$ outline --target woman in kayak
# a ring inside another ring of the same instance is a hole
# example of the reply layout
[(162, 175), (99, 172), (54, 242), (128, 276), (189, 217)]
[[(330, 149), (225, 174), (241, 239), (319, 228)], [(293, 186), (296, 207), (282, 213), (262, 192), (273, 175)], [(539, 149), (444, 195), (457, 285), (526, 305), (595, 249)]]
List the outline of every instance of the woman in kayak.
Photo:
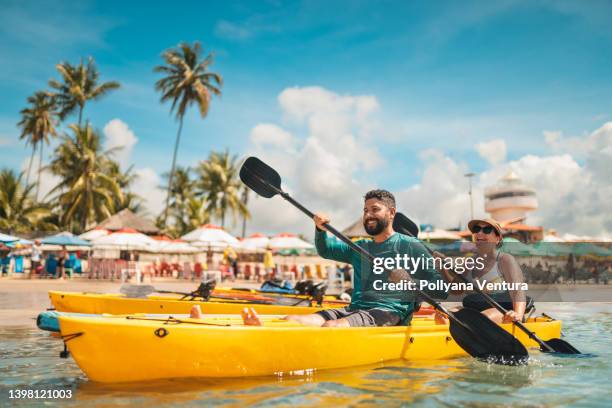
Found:
[[(497, 284), (504, 282), (511, 284), (524, 283), (523, 275), (520, 266), (512, 255), (498, 251), (502, 244), (502, 228), (494, 219), (473, 219), (468, 224), (468, 228), (472, 234), (472, 240), (475, 245), (476, 256), (481, 258), (483, 262), (474, 265), (482, 265), (481, 269), (477, 267), (464, 273), (464, 277), (471, 281), (476, 281)], [(475, 293), (465, 296), (462, 305), (480, 311), (490, 319), (497, 323), (516, 321), (522, 321), (524, 316), (526, 304), (526, 297), (523, 290), (506, 290), (500, 291), (486, 292), (492, 297), (508, 312), (504, 315), (488, 303), (482, 295)], [(462, 282), (459, 278), (453, 275), (448, 271), (441, 271), (447, 281)], [(445, 316), (437, 312), (436, 321), (441, 324), (446, 324), (447, 320)], [(433, 253), (438, 257), (445, 257), (439, 253)]]
[[(326, 226), (330, 220), (326, 215), (316, 214), (314, 220), (316, 228), (315, 235), (315, 244), (318, 253), (321, 257), (343, 263), (350, 263), (354, 271), (354, 283), (353, 294), (350, 305), (345, 308), (324, 310), (308, 315), (290, 315), (285, 318), (303, 325), (333, 327), (393, 326), (410, 322), (414, 309), (414, 294), (409, 291), (376, 289), (386, 283), (391, 282), (388, 272), (374, 273), (371, 264), (345, 243), (327, 235)], [(432, 259), (424, 246), (415, 238), (396, 233), (392, 226), (396, 211), (395, 200), (392, 194), (385, 190), (372, 190), (365, 195), (363, 222), (365, 230), (373, 239), (361, 240), (354, 242), (377, 258), (392, 258), (405, 255), (412, 258)], [(415, 280), (424, 280), (432, 282), (443, 279), (435, 269), (426, 267), (431, 263), (423, 262), (422, 266), (411, 272)], [(245, 309), (243, 315), (244, 325), (262, 325), (254, 309)], [(427, 291), (432, 297), (446, 298), (447, 293), (442, 291)], [(201, 316), (197, 311), (192, 311), (192, 317), (197, 318)]]

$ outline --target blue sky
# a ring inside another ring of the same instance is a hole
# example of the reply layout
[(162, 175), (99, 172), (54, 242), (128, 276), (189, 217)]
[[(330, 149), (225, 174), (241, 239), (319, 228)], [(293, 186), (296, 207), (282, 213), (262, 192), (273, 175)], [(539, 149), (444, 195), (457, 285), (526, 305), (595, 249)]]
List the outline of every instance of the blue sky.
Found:
[[(492, 166), (473, 146), (496, 138), (504, 141), (507, 151), (503, 163), (517, 162), (528, 154), (544, 158), (553, 153), (542, 132), (560, 132), (567, 138), (585, 139), (612, 118), (611, 78), (612, 54), (612, 3), (604, 1), (494, 1), (460, 2), (346, 1), (184, 2), (151, 6), (152, 2), (36, 2), (3, 0), (0, 21), (0, 138), (2, 166), (19, 169), (30, 153), (18, 139), (17, 116), (28, 95), (44, 87), (55, 74), (54, 64), (64, 60), (75, 62), (82, 56), (94, 56), (104, 79), (119, 81), (124, 86), (101, 101), (88, 104), (85, 114), (99, 130), (115, 118), (125, 123), (138, 139), (128, 160), (137, 168), (151, 168), (160, 175), (170, 167), (171, 153), (177, 125), (152, 87), (158, 77), (151, 69), (161, 62), (160, 53), (182, 41), (200, 40), (205, 48), (217, 54), (213, 70), (224, 76), (223, 97), (214, 100), (208, 119), (202, 120), (193, 112), (187, 116), (178, 162), (191, 165), (206, 157), (210, 150), (227, 148), (241, 156), (252, 151), (249, 135), (259, 123), (275, 123), (303, 141), (309, 137), (309, 126), (289, 119), (278, 97), (288, 88), (319, 87), (341, 96), (374, 96), (378, 107), (369, 118), (380, 125), (371, 130), (367, 144), (376, 150), (385, 163), (384, 171), (354, 169), (353, 178), (399, 192), (424, 182), (423, 152), (434, 148), (459, 165), (484, 174)], [(588, 156), (572, 155), (582, 167)]]

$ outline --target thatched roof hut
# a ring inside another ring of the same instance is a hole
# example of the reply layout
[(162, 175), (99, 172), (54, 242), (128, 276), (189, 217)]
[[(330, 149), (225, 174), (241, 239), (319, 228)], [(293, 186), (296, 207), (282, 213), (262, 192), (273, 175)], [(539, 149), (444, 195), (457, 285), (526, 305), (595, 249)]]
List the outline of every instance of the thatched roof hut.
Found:
[(142, 217), (135, 214), (130, 209), (124, 209), (110, 217), (96, 226), (96, 228), (100, 228), (112, 231), (116, 231), (128, 228), (146, 234), (158, 234), (159, 230), (151, 220)]
[(343, 234), (354, 240), (360, 238), (372, 238), (365, 230), (363, 225), (363, 221), (362, 217), (361, 217), (348, 227), (342, 231)]

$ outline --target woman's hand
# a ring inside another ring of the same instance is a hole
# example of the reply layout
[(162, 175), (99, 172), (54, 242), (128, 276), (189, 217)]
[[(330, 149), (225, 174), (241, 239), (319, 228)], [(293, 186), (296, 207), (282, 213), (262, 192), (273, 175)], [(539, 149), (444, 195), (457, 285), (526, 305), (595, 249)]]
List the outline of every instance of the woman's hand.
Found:
[(522, 321), (523, 317), (523, 315), (518, 313), (513, 310), (509, 310), (511, 311), (506, 312), (502, 320), (503, 323), (509, 323), (518, 321)]

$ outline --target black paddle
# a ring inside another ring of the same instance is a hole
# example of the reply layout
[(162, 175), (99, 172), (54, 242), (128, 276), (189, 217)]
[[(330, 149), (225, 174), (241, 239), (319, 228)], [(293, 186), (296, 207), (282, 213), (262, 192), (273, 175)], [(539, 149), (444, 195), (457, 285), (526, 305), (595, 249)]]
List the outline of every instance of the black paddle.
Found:
[[(524, 326), (522, 322), (516, 321), (513, 323), (533, 340), (539, 344), (541, 352), (553, 352), (567, 354), (582, 354), (580, 351), (564, 340), (557, 338), (550, 339), (545, 341), (540, 339), (536, 334)], [(409, 236), (418, 237), (418, 228), (415, 223), (402, 213), (397, 212), (394, 219), (393, 228), (396, 232)], [(481, 295), (486, 301), (500, 312), (505, 315), (508, 311), (504, 308), (488, 294), (480, 289), (477, 285), (473, 285), (475, 291)], [(466, 283), (470, 283), (463, 275), (451, 271), (453, 275)], [(426, 249), (431, 253), (433, 253), (430, 248), (425, 245)]]
[[(455, 314), (450, 312), (430, 296), (419, 290), (415, 290), (419, 295), (436, 309), (448, 315), (451, 322), (450, 327), (450, 333), (460, 347), (473, 357), (486, 359), (493, 362), (505, 364), (517, 364), (524, 363), (528, 356), (527, 350), (520, 342), (506, 331), (476, 311), (464, 308), (461, 313)], [(275, 170), (257, 158), (249, 157), (243, 164), (240, 171), (240, 178), (248, 187), (262, 197), (269, 198), (278, 195), (298, 208), (310, 218), (314, 218), (314, 214), (281, 189), (281, 177)], [(358, 246), (331, 225), (326, 224), (325, 228), (355, 251), (372, 263), (375, 258), (368, 251)]]

